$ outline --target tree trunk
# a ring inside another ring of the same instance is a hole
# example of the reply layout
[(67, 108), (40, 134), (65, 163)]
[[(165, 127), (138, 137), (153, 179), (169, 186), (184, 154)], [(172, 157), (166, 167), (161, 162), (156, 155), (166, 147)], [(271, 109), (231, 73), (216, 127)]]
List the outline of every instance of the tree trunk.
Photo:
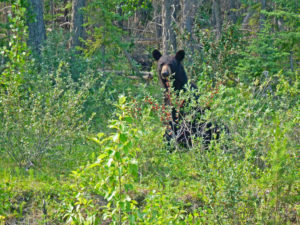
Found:
[(55, 5), (54, 7), (54, 1), (52, 0), (50, 2), (50, 12), (51, 16), (52, 30), (54, 30), (55, 21), (54, 18), (54, 9)]
[(254, 11), (250, 6), (246, 15), (243, 20), (242, 25), (242, 29), (247, 29), (248, 27), (249, 22), (255, 11)]
[(229, 17), (233, 24), (235, 24), (237, 21), (237, 16), (235, 11), (233, 10), (237, 9), (237, 5), (236, 0), (230, 0), (229, 4), (230, 3), (229, 7), (230, 7)]
[(63, 4), (65, 8), (64, 11), (64, 23), (66, 24), (65, 27), (67, 30), (70, 30), (69, 17), (69, 11), (66, 6), (67, 6), (68, 2), (68, 0), (64, 0), (64, 4)]
[[(260, 21), (259, 22), (260, 26), (260, 30), (263, 29), (265, 22), (266, 19), (264, 14), (260, 13)], [(266, 8), (266, 0), (261, 0), (261, 10), (265, 10)]]
[(192, 62), (192, 58), (194, 53), (193, 38), (193, 25), (195, 14), (197, 10), (198, 6), (197, 0), (182, 0), (182, 10), (181, 31), (184, 35), (184, 39), (183, 46), (181, 46), (181, 48), (186, 50), (186, 60), (190, 63)]
[(73, 47), (78, 46), (82, 46), (81, 43), (80, 38), (84, 38), (84, 26), (83, 28), (84, 19), (83, 10), (82, 12), (83, 7), (85, 7), (86, 0), (73, 0), (72, 5), (72, 10), (71, 27), (71, 31), (72, 35), (70, 43), (72, 48)]
[(162, 34), (163, 54), (170, 54), (171, 51), (175, 52), (176, 50), (176, 36), (174, 30), (173, 32), (172, 23), (172, 19), (174, 16), (175, 6), (171, 4), (174, 1), (170, 0), (161, 0), (163, 1), (162, 8), (162, 20), (163, 32)]
[(29, 0), (28, 3), (28, 15), (27, 19), (29, 34), (29, 38), (28, 42), (31, 47), (35, 53), (39, 54), (40, 52), (40, 48), (43, 42), (46, 38), (46, 34), (43, 16), (43, 4), (42, 0)]
[(197, 0), (182, 0), (182, 23), (181, 25), (182, 29), (182, 33), (185, 34), (186, 39), (185, 40), (183, 48), (188, 49), (190, 54), (193, 54), (193, 49), (193, 25), (195, 14), (196, 11), (198, 7)]
[(193, 14), (193, 12), (192, 14), (193, 8), (191, 7), (195, 7), (194, 0), (182, 0), (182, 26), (184, 31), (188, 33), (190, 33), (192, 32), (192, 28), (193, 18), (192, 19)]
[[(159, 1), (153, 1), (154, 15), (155, 31), (156, 36), (156, 40), (159, 44), (162, 37), (162, 18), (161, 13), (162, 11), (161, 6), (161, 2)], [(158, 43), (158, 47), (159, 49), (159, 45)]]
[(221, 34), (222, 26), (221, 9), (220, 0), (213, 0), (212, 9), (212, 22), (215, 27), (217, 34), (217, 35), (218, 40)]

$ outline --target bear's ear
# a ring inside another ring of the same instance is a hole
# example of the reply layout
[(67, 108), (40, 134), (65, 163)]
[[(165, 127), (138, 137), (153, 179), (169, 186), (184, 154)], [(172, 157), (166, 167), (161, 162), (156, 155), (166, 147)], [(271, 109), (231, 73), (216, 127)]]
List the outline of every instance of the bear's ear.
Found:
[(162, 55), (156, 48), (152, 53), (153, 57), (156, 61), (158, 61)]
[(183, 60), (185, 55), (185, 54), (184, 50), (179, 50), (176, 54), (175, 56), (176, 60), (180, 61), (179, 62)]

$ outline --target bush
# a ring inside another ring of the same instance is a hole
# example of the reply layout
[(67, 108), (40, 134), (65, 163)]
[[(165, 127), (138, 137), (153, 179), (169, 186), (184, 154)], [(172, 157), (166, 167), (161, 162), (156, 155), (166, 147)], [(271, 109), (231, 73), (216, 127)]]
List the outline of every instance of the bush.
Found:
[(68, 43), (70, 39), (70, 34), (68, 33), (66, 34), (61, 28), (60, 30), (54, 31), (47, 34), (47, 39), (43, 45), (41, 51), (39, 58), (34, 59), (39, 63), (36, 63), (40, 73), (46, 74), (49, 73), (55, 73), (58, 69), (61, 63), (64, 62), (68, 64), (69, 68), (67, 74), (60, 74), (63, 76), (71, 75), (74, 81), (78, 81), (82, 74), (86, 73), (88, 68), (90, 68), (92, 63), (88, 62), (84, 57), (76, 53), (75, 49), (68, 48)]
[[(298, 90), (298, 81), (294, 81), (292, 86), (282, 74), (277, 74), (276, 79), (263, 81), (259, 84), (254, 83), (250, 86), (227, 87), (220, 84), (217, 91), (204, 82), (198, 84), (199, 104), (206, 104), (208, 100), (212, 109), (203, 117), (209, 121), (226, 124), (229, 129), (229, 134), (224, 135), (219, 142), (213, 141), (208, 151), (204, 151), (202, 145), (197, 142), (187, 151), (168, 152), (162, 143), (164, 130), (159, 120), (165, 115), (157, 101), (148, 92), (127, 102), (122, 96), (117, 104), (116, 119), (110, 122), (111, 134), (101, 134), (92, 139), (100, 144), (98, 157), (86, 166), (73, 173), (76, 181), (71, 187), (72, 195), (63, 199), (61, 214), (69, 223), (100, 224), (104, 222), (114, 223), (145, 224), (191, 224), (214, 223), (234, 224), (241, 223), (287, 223), (295, 220), (296, 204), (293, 199), (297, 193), (297, 150), (299, 131), (296, 125), (300, 121), (297, 113), (299, 109)], [(187, 92), (185, 97), (192, 96), (194, 92)]]
[(58, 157), (63, 150), (68, 146), (72, 145), (73, 141), (81, 137), (89, 128), (90, 120), (84, 120), (83, 106), (88, 96), (89, 89), (95, 80), (90, 75), (86, 74), (78, 82), (74, 82), (70, 75), (68, 65), (61, 63), (57, 71), (51, 74), (40, 74), (36, 71), (32, 71), (23, 77), (23, 81), (21, 85), (17, 86), (12, 82), (8, 83), (4, 89), (1, 89), (0, 103), (1, 111), (0, 131), (1, 141), (1, 150), (8, 154), (19, 166), (29, 168), (34, 165), (38, 165), (42, 158), (46, 155), (53, 157)]

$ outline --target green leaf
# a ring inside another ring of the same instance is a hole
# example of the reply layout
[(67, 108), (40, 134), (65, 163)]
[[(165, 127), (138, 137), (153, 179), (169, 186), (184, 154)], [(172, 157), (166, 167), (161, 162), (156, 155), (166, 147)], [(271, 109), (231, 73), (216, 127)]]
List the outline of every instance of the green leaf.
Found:
[(131, 117), (126, 116), (124, 119), (125, 121), (131, 124), (133, 122), (133, 118)]
[(110, 167), (111, 166), (113, 162), (113, 158), (109, 158), (108, 163), (107, 161), (107, 166)]
[(113, 142), (118, 143), (120, 138), (120, 134), (118, 133), (115, 134), (115, 136), (114, 134), (112, 138)]
[(111, 201), (114, 196), (115, 196), (116, 192), (117, 191), (113, 191), (109, 197), (106, 199), (109, 201)]
[(130, 174), (134, 176), (135, 177), (139, 176), (138, 175), (138, 166), (136, 161), (135, 160), (130, 163), (132, 164), (129, 164), (129, 168)]
[(124, 95), (120, 95), (119, 98), (119, 104), (121, 105), (125, 103), (126, 101), (126, 97)]
[[(125, 191), (133, 190), (133, 185), (131, 184), (125, 184), (124, 187), (125, 187)], [(131, 199), (130, 198), (130, 200), (131, 200)]]
[(93, 137), (89, 138), (89, 139), (95, 142), (100, 145), (101, 144), (99, 140), (95, 137)]
[(97, 136), (100, 140), (105, 134), (103, 133), (98, 133)]
[(121, 160), (121, 156), (119, 151), (118, 150), (115, 154), (117, 160), (120, 161)]
[(126, 134), (122, 133), (121, 133), (119, 137), (121, 142), (123, 142), (123, 143), (127, 141), (128, 138)]

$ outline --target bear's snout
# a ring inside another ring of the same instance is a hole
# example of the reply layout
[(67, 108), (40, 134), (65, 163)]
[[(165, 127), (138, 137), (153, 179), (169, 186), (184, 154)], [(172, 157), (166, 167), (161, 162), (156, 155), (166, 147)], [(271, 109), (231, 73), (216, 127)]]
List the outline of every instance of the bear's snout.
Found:
[(171, 73), (171, 70), (169, 65), (165, 65), (162, 67), (161, 74), (163, 78), (167, 78)]
[(162, 76), (165, 78), (167, 78), (169, 74), (168, 72), (164, 72), (163, 74), (162, 72)]

